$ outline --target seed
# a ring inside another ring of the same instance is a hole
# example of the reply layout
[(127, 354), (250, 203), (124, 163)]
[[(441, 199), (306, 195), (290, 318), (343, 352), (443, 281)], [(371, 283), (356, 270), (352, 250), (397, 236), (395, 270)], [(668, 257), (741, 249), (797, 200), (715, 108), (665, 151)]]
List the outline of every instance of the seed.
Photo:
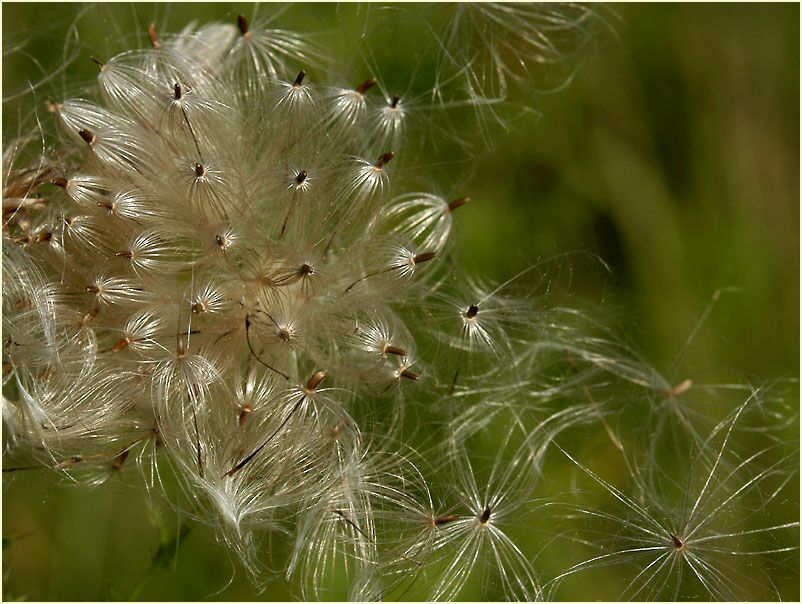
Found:
[(323, 371), (318, 371), (313, 374), (308, 381), (305, 388), (305, 393), (310, 394), (315, 391), (317, 387), (322, 381), (326, 377), (326, 373)]
[(251, 37), (251, 33), (249, 29), (248, 21), (244, 15), (240, 14), (237, 18), (237, 24), (242, 36), (247, 38)]
[(153, 48), (158, 49), (162, 46), (158, 38), (155, 23), (151, 22), (147, 29), (147, 33), (150, 43)]
[(358, 85), (355, 90), (360, 94), (364, 94), (366, 92), (371, 88), (378, 82), (373, 78), (369, 78)]
[(452, 522), (458, 520), (459, 516), (455, 514), (451, 514), (447, 515), (444, 515), (436, 517), (431, 520), (432, 525), (438, 526)]
[(394, 153), (391, 151), (383, 154), (379, 157), (377, 161), (374, 165), (375, 168), (380, 170), (381, 169), (394, 158)]
[(448, 204), (446, 211), (452, 211), (464, 205), (470, 201), (470, 197), (463, 197), (453, 201)]
[(87, 129), (81, 129), (78, 133), (85, 142), (90, 145), (94, 144), (96, 140), (96, 135)]
[(409, 379), (413, 381), (417, 381), (419, 378), (418, 374), (415, 373), (406, 368), (405, 368), (400, 371), (399, 375), (402, 377)]

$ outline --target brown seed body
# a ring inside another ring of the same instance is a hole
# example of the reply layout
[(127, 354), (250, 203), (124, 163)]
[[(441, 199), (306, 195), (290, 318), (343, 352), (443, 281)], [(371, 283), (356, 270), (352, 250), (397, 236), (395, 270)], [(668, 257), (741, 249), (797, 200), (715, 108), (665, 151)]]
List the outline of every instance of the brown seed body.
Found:
[(450, 523), (459, 519), (459, 516), (455, 514), (451, 514), (447, 515), (444, 515), (433, 518), (430, 522), (435, 526), (439, 526)]

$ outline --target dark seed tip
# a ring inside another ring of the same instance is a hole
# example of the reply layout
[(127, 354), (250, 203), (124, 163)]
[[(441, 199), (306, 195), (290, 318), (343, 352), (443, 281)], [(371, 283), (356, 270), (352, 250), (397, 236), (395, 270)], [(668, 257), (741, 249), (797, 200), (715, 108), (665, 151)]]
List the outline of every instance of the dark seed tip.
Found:
[(117, 471), (121, 471), (125, 462), (125, 461), (129, 454), (130, 449), (125, 449), (121, 451), (115, 459), (111, 466), (113, 470)]
[(326, 376), (326, 373), (323, 371), (318, 371), (312, 375), (308, 381), (305, 388), (306, 392), (310, 394), (315, 391), (318, 386), (323, 380)]
[(301, 70), (293, 83), (294, 87), (299, 88), (301, 87), (306, 74), (305, 70)]
[(409, 379), (413, 381), (417, 381), (419, 378), (418, 374), (415, 373), (406, 368), (401, 371), (399, 375), (402, 377)]
[(116, 353), (121, 351), (125, 349), (131, 342), (130, 338), (124, 337), (117, 341), (112, 347), (112, 352)]
[(394, 154), (392, 151), (388, 151), (380, 156), (375, 164), (375, 168), (381, 169), (394, 158)]
[(66, 459), (52, 467), (56, 471), (63, 470), (82, 461), (82, 458), (79, 456), (75, 456)]
[(435, 258), (437, 254), (436, 252), (426, 252), (424, 253), (418, 254), (413, 257), (414, 264), (420, 264), (431, 260)]
[(435, 517), (437, 518), (432, 519), (432, 524), (435, 526), (439, 526), (448, 523), (452, 522), (459, 519), (459, 516), (455, 514), (446, 515)]
[(447, 211), (452, 211), (464, 205), (470, 201), (470, 197), (464, 197), (455, 200), (449, 203), (447, 207)]
[(240, 14), (237, 18), (237, 24), (242, 35), (244, 36), (248, 36), (250, 32), (249, 31), (249, 27), (247, 19), (244, 15)]
[(148, 26), (147, 31), (148, 38), (152, 47), (156, 49), (160, 48), (161, 44), (158, 38), (157, 32), (156, 28), (155, 23), (151, 22)]
[(471, 319), (477, 316), (479, 309), (477, 305), (475, 304), (471, 304), (468, 309), (465, 315), (466, 318)]
[(83, 140), (88, 144), (92, 144), (95, 142), (96, 138), (95, 134), (90, 131), (91, 130), (85, 129), (81, 129), (78, 133)]
[(364, 94), (366, 92), (371, 88), (378, 82), (373, 78), (369, 78), (364, 81), (357, 86), (355, 90), (360, 94)]

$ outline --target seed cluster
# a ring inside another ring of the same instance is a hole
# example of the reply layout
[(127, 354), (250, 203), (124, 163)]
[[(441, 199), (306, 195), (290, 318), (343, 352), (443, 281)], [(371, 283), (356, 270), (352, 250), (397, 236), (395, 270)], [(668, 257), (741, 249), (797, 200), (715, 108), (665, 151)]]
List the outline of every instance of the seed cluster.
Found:
[[(452, 243), (455, 213), (470, 211), (469, 197), (410, 191), (403, 186), (405, 137), (419, 107), (372, 76), (347, 86), (313, 85), (316, 54), (299, 34), (251, 24), (242, 14), (231, 24), (213, 24), (163, 38), (152, 23), (146, 31), (150, 47), (96, 62), (97, 98), (47, 102), (59, 130), (60, 147), (29, 167), (15, 165), (13, 149), (4, 158), (3, 213), (3, 415), (7, 471), (45, 466), (81, 484), (102, 482), (134, 467), (151, 493), (162, 492), (179, 511), (214, 527), (258, 586), (265, 578), (265, 533), (289, 540), (284, 573), (301, 579), (306, 599), (457, 598), (476, 568), (492, 597), (527, 600), (545, 597), (569, 576), (587, 567), (612, 563), (604, 552), (542, 581), (518, 540), (528, 517), (541, 515), (535, 497), (548, 450), (561, 452), (598, 491), (626, 509), (619, 515), (561, 501), (570, 516), (613, 524), (609, 534), (635, 534), (617, 554), (623, 561), (633, 551), (655, 555), (632, 574), (633, 597), (663, 595), (664, 579), (685, 564), (714, 598), (738, 593), (733, 580), (711, 562), (729, 538), (758, 533), (774, 536), (797, 522), (737, 533), (713, 525), (743, 497), (781, 474), (788, 483), (787, 455), (776, 461), (774, 444), (743, 460), (770, 460), (739, 484), (743, 462), (725, 463), (739, 426), (766, 400), (754, 393), (707, 432), (686, 406), (694, 382), (668, 383), (593, 319), (540, 297), (507, 294), (519, 277), (539, 275), (538, 264), (499, 285), (488, 285), (453, 271)], [(454, 24), (476, 35), (487, 52), (500, 18), (522, 18), (520, 31), (489, 54), (492, 78), (482, 78), (476, 54), (460, 69), (472, 103), (506, 90), (524, 60), (557, 61), (560, 54), (544, 32), (575, 29), (590, 12), (582, 7), (483, 6), (458, 8)], [(704, 477), (699, 491), (687, 480), (691, 511), (665, 504), (629, 454), (637, 438), (624, 439), (626, 413), (645, 402), (656, 421), (649, 429), (649, 452), (671, 438), (696, 451)], [(598, 430), (621, 455), (640, 493), (639, 501), (604, 480), (564, 446), (578, 430)], [(438, 441), (415, 450), (407, 445), (422, 427)], [(431, 476), (448, 476), (449, 490), (435, 496)], [(572, 529), (563, 533), (573, 545), (594, 543)], [(773, 416), (792, 423), (796, 416), (784, 407)], [(181, 494), (170, 492), (168, 473), (179, 482)], [(621, 385), (639, 392), (621, 402)]]

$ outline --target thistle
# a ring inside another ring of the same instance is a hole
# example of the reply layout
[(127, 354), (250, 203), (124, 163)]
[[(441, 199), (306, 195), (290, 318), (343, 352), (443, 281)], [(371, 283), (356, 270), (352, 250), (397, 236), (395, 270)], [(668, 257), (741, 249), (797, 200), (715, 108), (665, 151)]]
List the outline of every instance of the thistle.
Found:
[[(642, 484), (629, 450), (642, 444), (626, 423), (632, 402), (659, 397), (661, 419), (649, 434), (661, 440), (668, 422), (702, 465), (712, 453), (704, 422), (681, 406), (693, 382), (668, 383), (588, 314), (563, 307), (549, 291), (522, 295), (518, 284), (542, 273), (539, 263), (510, 278), (488, 282), (453, 267), (458, 215), (471, 209), (470, 191), (426, 191), (408, 176), (409, 133), (461, 106), (481, 111), (504, 103), (510, 81), (526, 84), (532, 64), (558, 62), (567, 56), (564, 45), (596, 14), (588, 8), (485, 6), (459, 8), (442, 40), (447, 47), (427, 94), (394, 93), (375, 72), (327, 84), (322, 50), (295, 33), (240, 15), (234, 23), (189, 27), (175, 36), (147, 27), (148, 47), (97, 60), (97, 85), (82, 98), (47, 101), (58, 143), (24, 166), (13, 144), (4, 155), (3, 344), (5, 471), (43, 466), (80, 484), (98, 484), (137, 467), (148, 493), (194, 521), (209, 524), (257, 588), (266, 585), (275, 535), (288, 549), (279, 572), (309, 599), (460, 598), (471, 581), (481, 580), (482, 596), (533, 601), (552, 594), (565, 578), (608, 558), (606, 553), (543, 578), (533, 548), (529, 520), (567, 506), (577, 515), (616, 521), (616, 515), (539, 497), (553, 457), (576, 466), (639, 518), (622, 522), (637, 534), (620, 555), (643, 549), (657, 555), (655, 576), (636, 574), (626, 595), (663, 595), (662, 574), (687, 563), (711, 597), (730, 596), (721, 574), (693, 552), (698, 543), (732, 537), (725, 532), (705, 533), (708, 521), (767, 478), (782, 474), (779, 493), (794, 474), (784, 450), (778, 463), (770, 446), (725, 468), (724, 456), (746, 403), (711, 432), (726, 435), (689, 515), (668, 529), (647, 510), (569, 454), (568, 435), (598, 433), (614, 444), (634, 483)], [(749, 469), (755, 476), (705, 517), (703, 503), (714, 477)], [(499, 42), (500, 20), (521, 20), (516, 36)], [(799, 523), (788, 522), (738, 534), (781, 533)], [(797, 420), (787, 405), (778, 412), (788, 425)], [(766, 550), (767, 555), (794, 550), (790, 545)], [(777, 436), (776, 452), (788, 445)]]

